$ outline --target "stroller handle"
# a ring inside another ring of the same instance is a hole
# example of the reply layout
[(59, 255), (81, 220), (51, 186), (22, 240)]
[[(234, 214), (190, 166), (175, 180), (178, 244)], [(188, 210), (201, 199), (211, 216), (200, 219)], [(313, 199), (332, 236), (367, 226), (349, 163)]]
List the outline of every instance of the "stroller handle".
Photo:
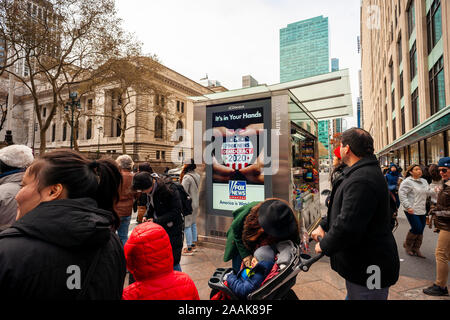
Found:
[[(323, 252), (309, 259), (302, 259), (301, 258), (302, 262), (299, 267), (300, 267), (301, 270), (305, 272), (308, 272), (311, 266), (318, 261), (324, 256), (324, 254)], [(321, 237), (318, 237), (318, 240), (319, 244), (322, 239)]]

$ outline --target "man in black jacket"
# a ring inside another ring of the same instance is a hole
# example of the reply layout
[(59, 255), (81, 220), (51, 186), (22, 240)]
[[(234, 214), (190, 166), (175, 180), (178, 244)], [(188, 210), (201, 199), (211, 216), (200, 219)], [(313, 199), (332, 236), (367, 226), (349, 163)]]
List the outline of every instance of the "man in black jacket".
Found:
[(176, 187), (167, 180), (153, 177), (149, 172), (140, 172), (133, 177), (132, 190), (144, 193), (144, 197), (140, 196), (138, 200), (138, 207), (146, 206), (147, 211), (144, 217), (144, 222), (148, 221), (152, 221), (162, 226), (168, 234), (171, 243), (174, 261), (174, 270), (181, 271), (180, 263), (184, 237), (184, 221), (182, 213), (182, 203)]
[(399, 259), (396, 242), (392, 234), (390, 225), (391, 215), (389, 208), (389, 196), (387, 184), (382, 174), (378, 161), (374, 154), (373, 139), (367, 131), (361, 129), (353, 128), (342, 134), (341, 151), (342, 160), (348, 166), (333, 188), (327, 215), (316, 230), (312, 233), (312, 237), (317, 241), (319, 236), (323, 238), (321, 242), (316, 245), (316, 252), (321, 252), (330, 257), (332, 269), (339, 273), (346, 281), (348, 300), (387, 300), (390, 286), (397, 282), (399, 275)]

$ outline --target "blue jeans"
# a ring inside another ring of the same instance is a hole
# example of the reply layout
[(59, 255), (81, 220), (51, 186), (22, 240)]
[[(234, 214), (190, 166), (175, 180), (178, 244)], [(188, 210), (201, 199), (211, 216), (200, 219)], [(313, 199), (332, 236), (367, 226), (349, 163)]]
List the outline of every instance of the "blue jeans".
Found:
[(128, 239), (128, 231), (131, 219), (131, 216), (127, 216), (129, 217), (121, 217), (120, 220), (120, 225), (117, 231), (117, 233), (123, 245), (124, 246)]
[(407, 218), (411, 227), (410, 232), (414, 234), (415, 235), (423, 235), (426, 224), (426, 216), (424, 215), (416, 215), (405, 212)]
[(346, 280), (347, 294), (346, 300), (387, 300), (389, 293), (389, 287), (386, 288), (370, 290), (369, 288), (355, 284)]
[(175, 271), (183, 272), (182, 271), (180, 264), (178, 264), (174, 266), (173, 269)]
[(186, 227), (184, 232), (185, 232), (186, 239), (186, 243), (188, 247), (191, 247), (193, 243), (193, 242), (197, 242), (197, 231), (196, 222), (189, 227)]

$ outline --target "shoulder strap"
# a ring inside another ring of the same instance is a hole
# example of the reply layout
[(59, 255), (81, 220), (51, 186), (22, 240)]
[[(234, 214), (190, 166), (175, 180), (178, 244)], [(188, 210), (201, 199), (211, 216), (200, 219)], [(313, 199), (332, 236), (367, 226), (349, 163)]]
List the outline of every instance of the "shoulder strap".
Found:
[(96, 268), (97, 267), (101, 252), (103, 251), (103, 247), (101, 247), (97, 252), (94, 257), (93, 261), (90, 266), (87, 273), (86, 277), (82, 285), (81, 291), (77, 297), (77, 300), (80, 300), (85, 299), (86, 294), (91, 280), (93, 275)]
[(193, 175), (192, 175), (188, 173), (188, 174), (185, 175), (189, 175), (192, 179), (196, 185), (196, 186), (198, 190), (198, 184), (196, 180)]

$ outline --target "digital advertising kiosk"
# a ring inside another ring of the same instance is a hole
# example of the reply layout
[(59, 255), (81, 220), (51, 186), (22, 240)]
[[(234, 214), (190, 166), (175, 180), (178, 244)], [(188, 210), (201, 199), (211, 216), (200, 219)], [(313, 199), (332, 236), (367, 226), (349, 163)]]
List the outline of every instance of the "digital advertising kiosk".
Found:
[(199, 214), (197, 220), (197, 229), (200, 241), (224, 244), (226, 240), (226, 234), (233, 220), (232, 212), (242, 206), (255, 201), (263, 201), (269, 198), (279, 198), (288, 201), (296, 215), (303, 231), (314, 228), (321, 219), (320, 204), (318, 138), (318, 120), (299, 99), (294, 91), (296, 83), (271, 86), (261, 86), (191, 98), (194, 102), (194, 158), (201, 176)]

